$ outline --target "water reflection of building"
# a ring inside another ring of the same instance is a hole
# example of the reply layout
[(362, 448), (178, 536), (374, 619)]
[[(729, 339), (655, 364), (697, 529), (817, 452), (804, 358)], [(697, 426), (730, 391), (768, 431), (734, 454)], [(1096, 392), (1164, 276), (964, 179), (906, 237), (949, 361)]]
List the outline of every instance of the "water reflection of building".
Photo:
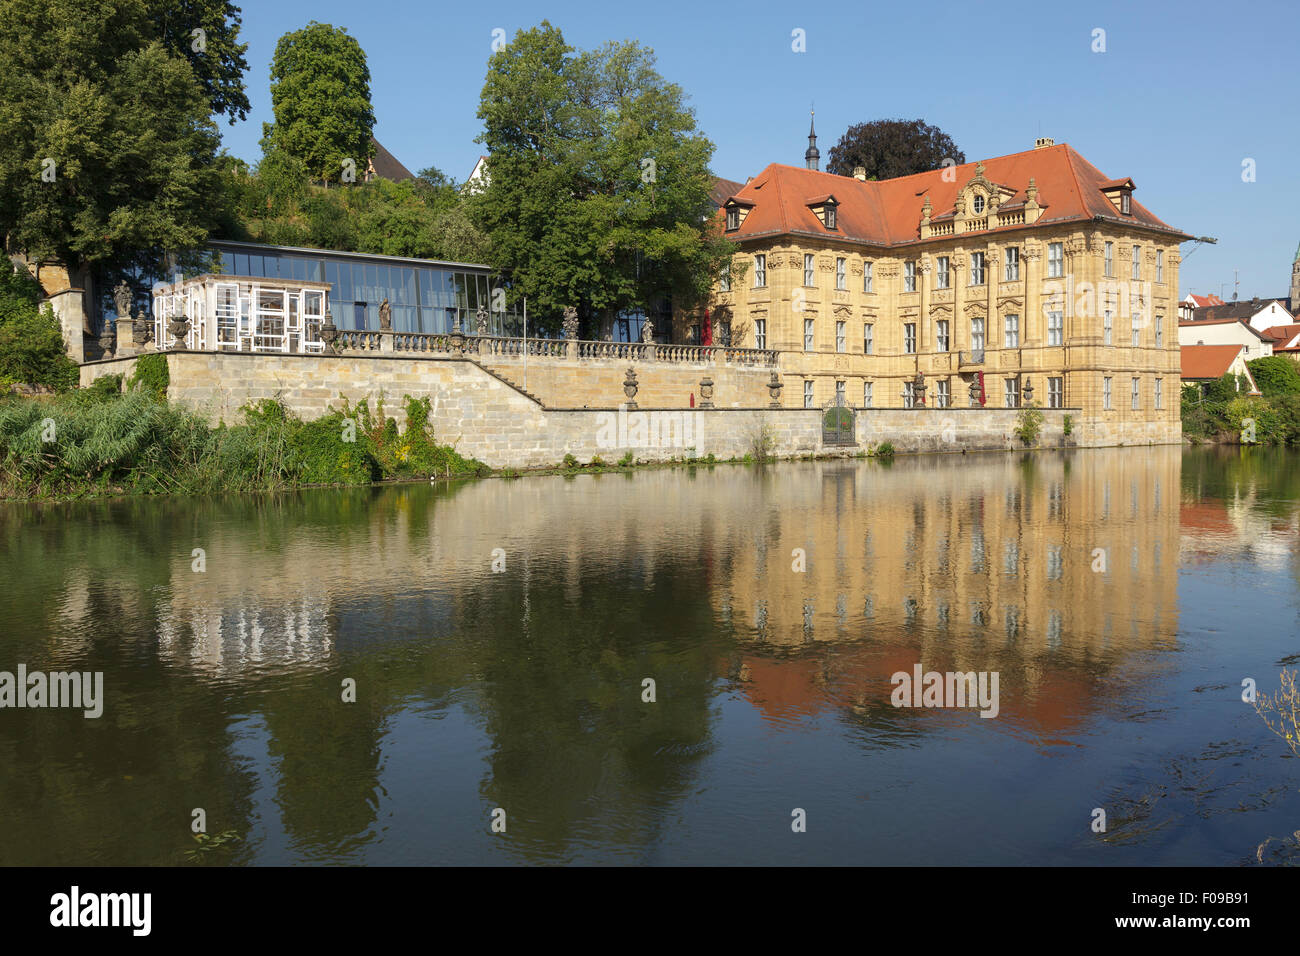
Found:
[[(770, 506), (757, 505), (743, 532), (745, 546), (733, 549), (734, 566), (719, 584), (715, 604), (753, 639), (752, 652), (784, 657), (777, 668), (765, 668), (748, 657), (749, 695), (761, 706), (778, 701), (778, 708), (874, 707), (887, 699), (889, 675), (922, 661), (928, 669), (1002, 672), (1002, 694), (1019, 700), (1011, 710), (1046, 726), (1062, 726), (1075, 706), (1097, 695), (1092, 684), (1099, 667), (1123, 654), (1171, 645), (1176, 630), (1180, 452), (1175, 448), (1019, 460), (1006, 456), (901, 462), (892, 469), (826, 465), (814, 481), (787, 469), (770, 475)], [(806, 551), (807, 573), (792, 571), (795, 548)], [(790, 658), (817, 658), (814, 667)]]
[(270, 668), (318, 665), (328, 662), (334, 649), (326, 607), (317, 599), (304, 594), (294, 598), (281, 594), (271, 603), (242, 604), (236, 596), (226, 602), (210, 604), (176, 600), (158, 607), (158, 654), (162, 660), (180, 664), (217, 676), (237, 676)]
[(1269, 515), (1258, 510), (1255, 491), (1253, 487), (1246, 490), (1234, 489), (1230, 499), (1202, 498), (1183, 502), (1180, 511), (1181, 540), (1180, 554), (1181, 560), (1201, 562), (1222, 560), (1226, 558), (1246, 559), (1265, 569), (1284, 570), (1294, 561), (1295, 540), (1300, 533), (1300, 516), (1294, 511), (1286, 516)]

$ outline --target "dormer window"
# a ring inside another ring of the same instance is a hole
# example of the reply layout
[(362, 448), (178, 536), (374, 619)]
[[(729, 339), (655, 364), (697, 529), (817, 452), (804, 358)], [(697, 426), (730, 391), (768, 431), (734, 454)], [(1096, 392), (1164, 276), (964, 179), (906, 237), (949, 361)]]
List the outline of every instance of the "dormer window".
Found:
[(754, 204), (746, 201), (732, 198), (725, 203), (726, 217), (726, 231), (733, 232), (740, 228)]
[(836, 230), (838, 223), (837, 207), (838, 203), (833, 195), (825, 195), (808, 200), (806, 204), (828, 230)]
[(1100, 184), (1099, 188), (1106, 197), (1122, 215), (1132, 215), (1131, 195), (1135, 188), (1135, 184), (1131, 178), (1126, 177), (1120, 179), (1110, 180)]
[(1121, 195), (1121, 213), (1125, 215), (1131, 215), (1131, 193), (1126, 190)]
[(983, 213), (985, 209), (985, 199), (983, 195), (977, 193), (974, 195), (972, 207), (975, 214), (978, 215)]

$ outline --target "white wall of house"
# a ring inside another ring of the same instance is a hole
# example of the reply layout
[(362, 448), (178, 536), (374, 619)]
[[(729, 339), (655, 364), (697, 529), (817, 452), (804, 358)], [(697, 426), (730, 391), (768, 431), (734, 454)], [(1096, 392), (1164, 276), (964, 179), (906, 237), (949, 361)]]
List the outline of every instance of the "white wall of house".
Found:
[(1251, 360), (1272, 355), (1272, 343), (1264, 341), (1249, 328), (1240, 322), (1235, 321), (1221, 324), (1209, 324), (1179, 325), (1179, 346), (1196, 345), (1242, 345), (1245, 360)]
[(1289, 324), (1295, 321), (1291, 314), (1276, 301), (1271, 301), (1250, 317), (1249, 323), (1251, 327), (1261, 331), (1279, 325)]

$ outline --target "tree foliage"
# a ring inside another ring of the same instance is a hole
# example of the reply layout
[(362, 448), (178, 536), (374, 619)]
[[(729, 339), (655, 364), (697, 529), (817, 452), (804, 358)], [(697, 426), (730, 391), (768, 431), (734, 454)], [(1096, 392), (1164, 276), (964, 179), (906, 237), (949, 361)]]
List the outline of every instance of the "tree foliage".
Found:
[(893, 119), (872, 121), (851, 126), (829, 152), (827, 171), (838, 175), (851, 176), (855, 167), (864, 166), (868, 179), (884, 180), (940, 168), (947, 159), (958, 165), (965, 162), (965, 155), (947, 133), (921, 119), (912, 120)]
[[(38, 258), (64, 260), (76, 265), (97, 263), (134, 264), (157, 262), (166, 252), (195, 248), (206, 238), (217, 211), (215, 155), (219, 139), (211, 110), (237, 108), (242, 89), (237, 77), (215, 69), (207, 90), (184, 52), (169, 44), (159, 19), (165, 9), (180, 10), (189, 6), (176, 0), (125, 0), (111, 5), (79, 0), (0, 0), (0, 60), (7, 68), (0, 90), (0, 224), (11, 249)], [(236, 27), (211, 33), (208, 43), (230, 42), (232, 51)]]
[(709, 197), (712, 144), (698, 131), (681, 89), (656, 72), (653, 52), (635, 43), (610, 43), (596, 50), (575, 53), (558, 30), (546, 22), (520, 33), (491, 57), (478, 113), (486, 128), (479, 141), (487, 147), (488, 186), (470, 202), (471, 215), (490, 240), (492, 263), (512, 275), (512, 298), (526, 294), (542, 325), (555, 327), (564, 308), (571, 305), (606, 328), (616, 314), (668, 295), (678, 307), (702, 303), (733, 247), (718, 231)]
[(1273, 355), (1246, 362), (1258, 387), (1265, 397), (1283, 394), (1300, 394), (1300, 372), (1294, 362), (1284, 355)]
[(303, 163), (311, 177), (326, 182), (341, 182), (345, 164), (351, 162), (359, 182), (373, 153), (372, 132), (375, 120), (370, 98), (370, 75), (365, 54), (358, 42), (343, 29), (313, 21), (303, 29), (285, 34), (277, 43), (271, 66), (271, 92), (274, 124), (264, 124), (265, 151), (279, 150)]
[(11, 383), (21, 383), (50, 386), (62, 391), (75, 386), (78, 376), (77, 364), (68, 357), (60, 325), (48, 307), (39, 305), (41, 294), (39, 286), (28, 272), (14, 268), (6, 261), (0, 261), (0, 392), (5, 391)]

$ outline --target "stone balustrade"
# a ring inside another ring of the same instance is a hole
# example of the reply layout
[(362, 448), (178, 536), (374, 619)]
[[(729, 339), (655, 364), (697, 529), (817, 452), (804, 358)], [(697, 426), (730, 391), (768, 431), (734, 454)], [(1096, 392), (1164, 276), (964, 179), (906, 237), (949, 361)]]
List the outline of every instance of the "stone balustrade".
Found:
[(423, 333), (365, 330), (339, 330), (334, 344), (338, 353), (359, 352), (430, 353), (489, 358), (541, 358), (565, 361), (605, 360), (702, 366), (719, 365), (771, 368), (778, 368), (778, 351), (769, 349), (749, 349), (718, 346), (670, 345), (650, 343), (479, 336), (458, 333)]

